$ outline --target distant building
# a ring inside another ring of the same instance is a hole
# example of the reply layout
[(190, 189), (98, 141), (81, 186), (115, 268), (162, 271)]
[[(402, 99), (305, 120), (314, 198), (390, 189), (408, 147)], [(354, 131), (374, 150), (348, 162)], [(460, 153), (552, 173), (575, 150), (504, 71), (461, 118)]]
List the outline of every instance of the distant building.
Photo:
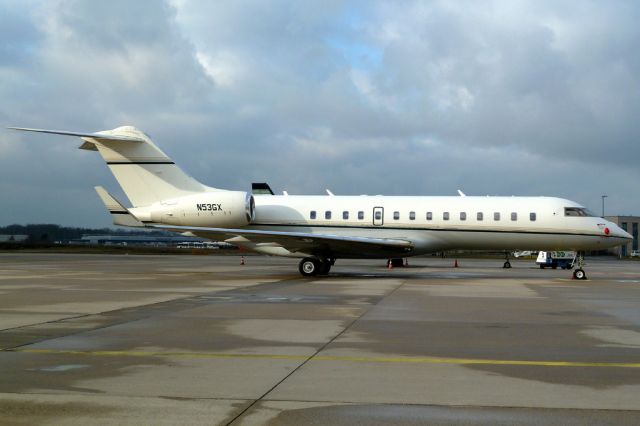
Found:
[(18, 234), (0, 234), (0, 243), (22, 242), (26, 241), (29, 237), (28, 235)]
[(610, 249), (610, 252), (623, 257), (629, 256), (633, 250), (638, 250), (639, 244), (638, 236), (640, 223), (640, 216), (605, 216), (606, 219), (616, 224), (621, 228), (633, 236), (633, 240), (627, 244)]
[(212, 242), (202, 238), (176, 235), (163, 236), (143, 235), (84, 235), (78, 240), (73, 240), (69, 243), (77, 245), (134, 246), (159, 247), (196, 248), (231, 248), (236, 246), (222, 242)]
[(143, 246), (167, 247), (170, 246), (177, 246), (180, 242), (187, 241), (203, 241), (202, 239), (193, 237), (175, 236), (162, 236), (140, 235), (112, 235), (108, 234), (102, 235), (95, 235), (85, 234), (78, 240), (72, 240), (70, 244), (103, 245)]

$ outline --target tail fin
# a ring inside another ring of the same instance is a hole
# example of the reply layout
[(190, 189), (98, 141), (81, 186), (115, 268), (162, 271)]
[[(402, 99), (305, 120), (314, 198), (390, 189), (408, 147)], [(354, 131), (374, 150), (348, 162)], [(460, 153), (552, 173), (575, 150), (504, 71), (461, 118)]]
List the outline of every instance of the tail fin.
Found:
[(131, 126), (123, 126), (112, 130), (93, 133), (86, 133), (20, 128), (12, 128), (18, 130), (77, 136), (85, 141), (79, 148), (98, 151), (105, 161), (134, 207), (146, 206), (159, 201), (205, 191), (218, 191), (217, 189), (205, 186), (186, 174), (163, 152), (156, 146), (146, 134)]
[(145, 225), (136, 218), (116, 199), (101, 186), (96, 186), (94, 188), (112, 217), (113, 223), (117, 225), (132, 227), (144, 227)]

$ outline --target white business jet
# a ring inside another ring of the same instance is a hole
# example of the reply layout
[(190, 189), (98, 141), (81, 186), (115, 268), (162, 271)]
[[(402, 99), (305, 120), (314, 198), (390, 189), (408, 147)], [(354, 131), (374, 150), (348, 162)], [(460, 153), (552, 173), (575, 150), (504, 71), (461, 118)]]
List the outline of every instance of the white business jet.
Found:
[[(87, 133), (20, 128), (11, 129), (81, 137), (84, 142), (79, 148), (99, 152), (132, 204), (129, 209), (100, 187), (95, 189), (109, 211), (115, 225), (158, 228), (230, 243), (263, 254), (301, 258), (298, 269), (303, 276), (326, 275), (337, 258), (400, 258), (456, 249), (471, 250), (576, 250), (600, 250), (628, 242), (633, 237), (615, 224), (593, 214), (582, 206), (570, 200), (547, 197), (514, 197), (436, 196), (335, 196), (331, 193), (323, 196), (267, 195), (255, 195), (242, 191), (232, 191), (205, 186), (186, 174), (142, 132), (133, 127), (126, 126), (107, 131)], [(586, 275), (580, 264), (574, 272), (574, 278), (585, 279)]]

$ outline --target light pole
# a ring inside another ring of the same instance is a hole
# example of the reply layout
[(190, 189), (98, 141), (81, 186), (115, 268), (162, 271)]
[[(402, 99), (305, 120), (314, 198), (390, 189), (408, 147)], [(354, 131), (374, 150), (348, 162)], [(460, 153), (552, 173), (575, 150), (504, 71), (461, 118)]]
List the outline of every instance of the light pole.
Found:
[(602, 215), (603, 219), (605, 215), (605, 198), (609, 197), (607, 196), (609, 195), (603, 195), (601, 196), (602, 200)]

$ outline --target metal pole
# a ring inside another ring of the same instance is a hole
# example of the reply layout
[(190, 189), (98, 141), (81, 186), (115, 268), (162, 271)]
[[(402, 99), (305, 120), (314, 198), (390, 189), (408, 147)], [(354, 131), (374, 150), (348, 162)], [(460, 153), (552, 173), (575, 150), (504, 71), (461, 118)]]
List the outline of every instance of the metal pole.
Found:
[(607, 195), (603, 195), (601, 196), (602, 200), (602, 215), (603, 219), (605, 215), (605, 198), (609, 197)]

